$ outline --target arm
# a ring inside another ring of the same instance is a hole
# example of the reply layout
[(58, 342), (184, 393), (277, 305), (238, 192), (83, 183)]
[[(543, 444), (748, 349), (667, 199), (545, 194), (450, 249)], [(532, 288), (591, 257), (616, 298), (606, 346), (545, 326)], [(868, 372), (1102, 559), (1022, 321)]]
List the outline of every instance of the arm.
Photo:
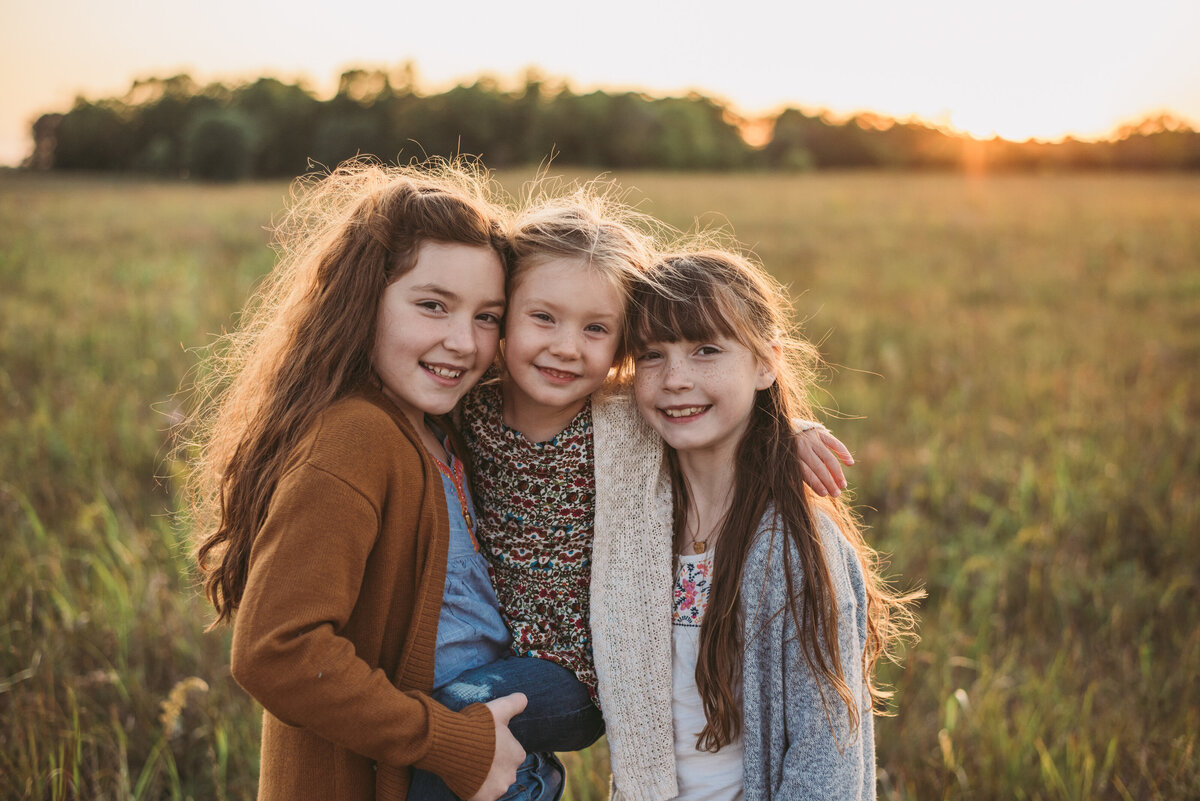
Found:
[(453, 713), (420, 692), (398, 690), (383, 669), (373, 667), (359, 657), (347, 627), (361, 592), (368, 561), (381, 527), (376, 506), (344, 479), (306, 463), (285, 476), (277, 488), (270, 514), (254, 544), (245, 594), (235, 620), (231, 669), (236, 680), (277, 718), (379, 762), (394, 765), (408, 764), (442, 775), (460, 797), (471, 797), (485, 781), (496, 746), (497, 728), (489, 709), (481, 704)]

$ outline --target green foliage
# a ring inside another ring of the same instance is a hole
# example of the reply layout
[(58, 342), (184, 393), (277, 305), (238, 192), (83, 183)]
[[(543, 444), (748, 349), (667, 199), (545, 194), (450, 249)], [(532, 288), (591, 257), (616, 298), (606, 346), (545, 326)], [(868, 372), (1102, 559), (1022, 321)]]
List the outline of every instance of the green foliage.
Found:
[[(859, 459), (849, 473), (873, 543), (889, 554), (902, 583), (925, 585), (920, 642), (883, 675), (897, 689), (896, 716), (877, 721), (881, 799), (1174, 799), (1200, 796), (1200, 559), (1193, 544), (1200, 525), (1200, 279), (1200, 183), (1188, 177), (1107, 176), (970, 178), (955, 175), (853, 174), (699, 176), (642, 173), (617, 176), (647, 198), (643, 209), (682, 227), (716, 209), (798, 295), (797, 314), (832, 364), (828, 421)], [(183, 536), (170, 525), (176, 466), (167, 461), (167, 427), (180, 413), (174, 393), (202, 345), (226, 325), (273, 260), (263, 228), (283, 205), (285, 185), (194, 186), (9, 175), (0, 177), (0, 544), (0, 798), (253, 798), (258, 746), (258, 711), (228, 676), (227, 632), (202, 633), (211, 615), (198, 597)], [(607, 752), (603, 744), (567, 758), (572, 801), (606, 797)], [(530, 176), (503, 176), (513, 190)]]
[[(392, 161), (427, 155), (479, 154), (493, 167), (539, 164), (554, 153), (556, 164), (618, 169), (725, 170), (748, 168), (790, 171), (845, 167), (985, 170), (1081, 169), (1200, 170), (1200, 135), (1181, 121), (1163, 115), (1122, 130), (1116, 142), (1015, 143), (997, 139), (983, 142), (915, 122), (899, 122), (867, 113), (839, 122), (788, 108), (773, 117), (743, 121), (721, 102), (697, 93), (661, 99), (634, 92), (574, 94), (564, 82), (552, 88), (534, 71), (527, 76), (523, 87), (509, 91), (487, 75), (437, 94), (417, 94), (411, 63), (395, 76), (379, 70), (351, 69), (342, 74), (336, 96), (320, 102), (306, 88), (266, 77), (232, 88), (217, 83), (201, 88), (185, 75), (135, 82), (126, 96), (91, 102), (81, 97), (67, 114), (45, 114), (33, 125), (34, 151), (27, 162), (38, 169), (95, 170), (228, 179), (247, 177), (290, 177), (306, 172), (310, 160), (331, 166), (361, 153)], [(750, 147), (741, 134), (743, 124), (772, 132), (763, 148)]]
[(254, 131), (250, 118), (235, 109), (217, 111), (197, 117), (188, 124), (184, 136), (186, 169), (190, 175), (204, 180), (231, 181), (249, 177), (255, 154)]

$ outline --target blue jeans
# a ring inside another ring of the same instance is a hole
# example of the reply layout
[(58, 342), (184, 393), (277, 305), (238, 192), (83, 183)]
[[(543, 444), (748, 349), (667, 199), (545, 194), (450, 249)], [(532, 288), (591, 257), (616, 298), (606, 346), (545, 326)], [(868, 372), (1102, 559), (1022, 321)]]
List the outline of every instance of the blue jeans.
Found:
[[(530, 753), (518, 769), (515, 782), (497, 801), (557, 801), (561, 798), (565, 781), (565, 771), (560, 761), (551, 753)], [(437, 774), (414, 769), (407, 798), (411, 801), (460, 801)]]
[[(581, 750), (595, 742), (604, 732), (603, 720), (599, 710), (591, 700), (588, 690), (568, 669), (543, 659), (510, 655), (488, 664), (465, 672), (433, 694), (433, 698), (454, 711), (475, 703), (482, 703), (516, 692), (524, 693), (528, 701), (525, 710), (510, 721), (509, 729), (528, 754), (518, 773), (517, 781), (503, 798), (507, 801), (555, 801), (561, 795), (564, 771), (552, 752)], [(408, 797), (414, 801), (452, 801), (456, 798), (439, 776), (415, 770)]]

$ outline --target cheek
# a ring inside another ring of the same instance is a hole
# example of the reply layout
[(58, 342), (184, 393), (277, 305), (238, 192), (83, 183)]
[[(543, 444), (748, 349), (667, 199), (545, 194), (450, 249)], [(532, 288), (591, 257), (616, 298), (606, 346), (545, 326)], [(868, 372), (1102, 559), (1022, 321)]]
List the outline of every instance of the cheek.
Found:
[(516, 320), (506, 326), (504, 339), (505, 343), (506, 353), (515, 355), (524, 353), (536, 348), (536, 331), (524, 320)]
[(648, 369), (642, 368), (636, 371), (633, 384), (634, 394), (636, 405), (640, 408), (649, 407), (653, 405), (654, 397), (654, 383)]
[(369, 354), (373, 364), (377, 364), (385, 353), (387, 348), (387, 334), (388, 330), (385, 314), (381, 311), (378, 322), (378, 325), (371, 343)]
[(477, 338), (477, 347), (480, 359), (485, 365), (490, 364), (494, 359), (499, 346), (500, 338), (499, 330), (494, 329), (482, 331)]
[(619, 343), (614, 340), (596, 344), (595, 353), (595, 361), (598, 366), (603, 365), (606, 370), (616, 365), (616, 359)]

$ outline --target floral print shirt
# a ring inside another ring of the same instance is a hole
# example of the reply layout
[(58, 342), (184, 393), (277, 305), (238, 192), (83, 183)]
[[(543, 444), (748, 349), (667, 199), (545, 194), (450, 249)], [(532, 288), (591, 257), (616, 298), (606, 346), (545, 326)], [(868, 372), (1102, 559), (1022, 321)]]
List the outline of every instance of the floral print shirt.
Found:
[(477, 386), (467, 397), (463, 409), (463, 433), (473, 461), (475, 497), (481, 512), (477, 534), (489, 564), (503, 619), (512, 633), (514, 652), (552, 661), (572, 670), (596, 700), (596, 680), (589, 623), (589, 598), (595, 493), (593, 438), (590, 400), (563, 431), (547, 442), (535, 443), (503, 423), (501, 390), (498, 381)]
[(704, 613), (707, 605), (711, 581), (712, 564), (710, 559), (698, 555), (681, 557), (674, 587), (672, 623), (676, 626), (700, 629)]

